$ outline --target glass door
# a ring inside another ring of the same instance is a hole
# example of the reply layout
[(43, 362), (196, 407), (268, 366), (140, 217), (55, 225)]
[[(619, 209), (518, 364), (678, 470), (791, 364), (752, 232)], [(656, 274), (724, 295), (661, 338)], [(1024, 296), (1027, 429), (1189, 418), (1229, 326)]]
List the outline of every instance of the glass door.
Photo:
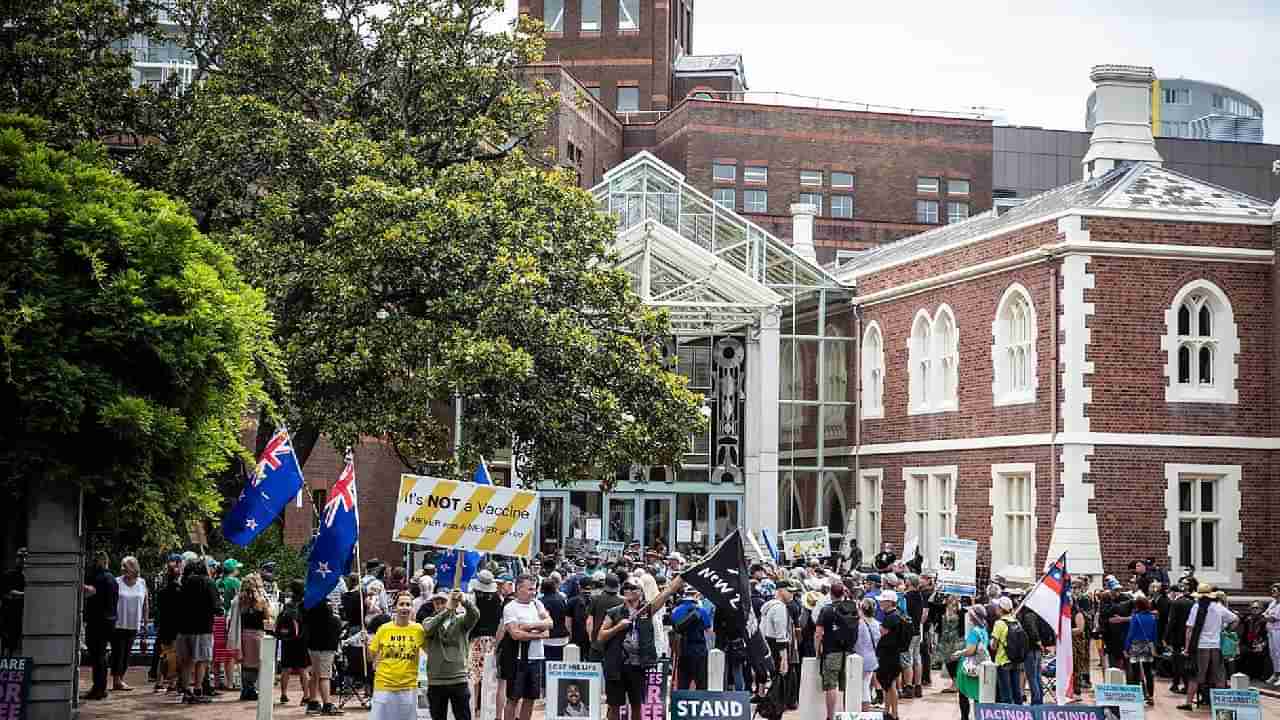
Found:
[(606, 526), (602, 540), (629, 543), (637, 539), (637, 529), (638, 503), (636, 497), (632, 494), (610, 494), (606, 495), (605, 512)]
[(554, 553), (563, 548), (567, 530), (569, 493), (562, 491), (544, 491), (539, 493), (538, 541), (537, 547), (544, 553)]
[(711, 529), (712, 537), (710, 542), (712, 546), (740, 527), (741, 508), (742, 498), (736, 495), (724, 495), (718, 496), (712, 495), (711, 500)]
[(675, 495), (671, 494), (658, 495), (647, 494), (643, 495), (643, 535), (640, 539), (645, 549), (657, 547), (659, 544), (669, 553), (674, 546), (674, 520)]

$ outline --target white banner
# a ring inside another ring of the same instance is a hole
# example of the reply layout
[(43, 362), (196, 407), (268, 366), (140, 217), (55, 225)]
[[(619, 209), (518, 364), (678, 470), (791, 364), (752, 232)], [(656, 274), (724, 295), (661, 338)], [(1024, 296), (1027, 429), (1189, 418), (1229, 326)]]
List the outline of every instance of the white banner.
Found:
[(828, 527), (818, 527), (805, 529), (786, 530), (781, 533), (781, 539), (784, 553), (787, 558), (793, 560), (814, 557), (830, 557), (831, 553), (830, 547), (829, 532)]
[(393, 539), (399, 542), (527, 557), (532, 556), (538, 493), (531, 491), (403, 474), (400, 482)]

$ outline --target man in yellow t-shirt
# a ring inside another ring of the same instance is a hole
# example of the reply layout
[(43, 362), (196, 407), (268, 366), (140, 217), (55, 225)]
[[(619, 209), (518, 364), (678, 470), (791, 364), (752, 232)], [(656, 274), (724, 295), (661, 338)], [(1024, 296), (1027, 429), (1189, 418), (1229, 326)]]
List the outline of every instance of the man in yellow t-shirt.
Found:
[(412, 621), (413, 611), (412, 595), (402, 591), (396, 598), (394, 620), (381, 626), (370, 641), (368, 649), (376, 664), (370, 720), (412, 720), (416, 719), (419, 655), (427, 648), (423, 626)]

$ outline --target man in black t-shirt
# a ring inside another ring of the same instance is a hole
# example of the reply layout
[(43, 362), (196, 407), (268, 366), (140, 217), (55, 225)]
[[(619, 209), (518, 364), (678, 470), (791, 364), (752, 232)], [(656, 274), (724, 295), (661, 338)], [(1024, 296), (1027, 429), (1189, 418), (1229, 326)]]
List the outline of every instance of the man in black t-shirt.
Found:
[(590, 634), (591, 642), (590, 662), (604, 662), (604, 645), (599, 640), (599, 632), (604, 623), (605, 616), (608, 611), (622, 604), (624, 600), (619, 596), (620, 583), (617, 576), (610, 573), (604, 579), (604, 591), (592, 599), (591, 604), (588, 630)]
[(578, 593), (568, 600), (567, 610), (570, 626), (570, 642), (580, 648), (579, 658), (588, 658), (591, 642), (587, 627), (593, 596), (594, 581), (587, 577), (582, 577), (577, 582)]
[(908, 589), (904, 596), (910, 623), (910, 640), (904, 651), (911, 663), (902, 668), (904, 693), (905, 697), (922, 697), (922, 657), (921, 653), (923, 624), (927, 619), (927, 610), (924, 596), (919, 589), (919, 577), (913, 574), (908, 574), (905, 579)]
[(833, 718), (838, 699), (845, 690), (845, 678), (844, 665), (848, 654), (854, 652), (861, 619), (857, 604), (846, 597), (846, 587), (840, 583), (834, 583), (830, 590), (832, 602), (820, 611), (814, 634), (814, 647), (820, 663), (822, 686), (826, 696), (827, 718)]
[(118, 584), (109, 569), (109, 556), (100, 550), (95, 556), (95, 566), (89, 575), (84, 588), (85, 598), (84, 605), (85, 639), (92, 666), (93, 683), (89, 692), (83, 697), (87, 700), (99, 700), (107, 698), (107, 648), (115, 626), (118, 594)]
[(897, 610), (897, 593), (892, 590), (882, 590), (876, 598), (884, 615), (884, 619), (881, 623), (881, 637), (876, 649), (878, 667), (876, 673), (884, 694), (884, 712), (888, 715), (896, 718), (898, 714), (898, 696), (895, 683), (902, 670), (900, 656), (909, 646), (910, 639), (909, 630)]

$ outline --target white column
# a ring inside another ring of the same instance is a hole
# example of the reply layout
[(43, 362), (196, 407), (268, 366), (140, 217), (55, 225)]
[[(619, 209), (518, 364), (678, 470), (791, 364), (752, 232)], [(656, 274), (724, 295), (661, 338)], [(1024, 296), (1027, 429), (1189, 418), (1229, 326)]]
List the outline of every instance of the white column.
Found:
[(848, 653), (846, 657), (845, 665), (846, 685), (844, 696), (844, 711), (852, 713), (857, 713), (861, 711), (862, 703), (870, 700), (863, 697), (863, 660), (861, 656), (855, 653)]
[(775, 307), (761, 313), (758, 328), (752, 330), (748, 338), (747, 389), (745, 427), (745, 529), (753, 534), (767, 527), (776, 538), (778, 510), (778, 411), (780, 336), (780, 310)]
[(564, 647), (563, 656), (563, 661), (567, 663), (577, 663), (581, 662), (580, 655), (580, 649), (578, 645), (570, 643)]
[(997, 667), (994, 662), (989, 660), (981, 663), (979, 676), (980, 680), (979, 703), (995, 703), (997, 695)]
[(819, 659), (815, 657), (802, 658), (802, 665), (800, 675), (799, 718), (818, 718), (825, 717), (825, 696), (821, 687), (821, 677)]
[(707, 690), (715, 692), (722, 692), (724, 688), (725, 655), (723, 651), (718, 649), (711, 649), (708, 654), (708, 661), (707, 665), (708, 675), (708, 686)]
[(260, 658), (260, 665), (258, 673), (258, 700), (256, 710), (256, 720), (273, 720), (274, 699), (273, 685), (275, 676), (276, 657), (277, 653), (276, 648), (277, 642), (275, 636), (268, 634), (264, 634), (261, 641)]

